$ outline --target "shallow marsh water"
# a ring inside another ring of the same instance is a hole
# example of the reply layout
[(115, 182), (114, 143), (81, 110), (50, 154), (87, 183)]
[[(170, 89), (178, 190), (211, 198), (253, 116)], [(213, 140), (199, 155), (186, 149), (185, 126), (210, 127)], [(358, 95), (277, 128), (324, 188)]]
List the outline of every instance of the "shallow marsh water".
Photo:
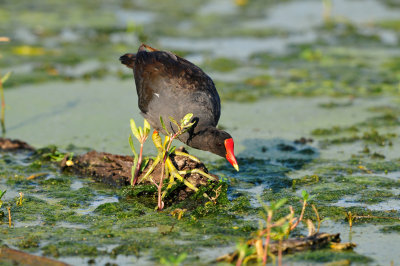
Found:
[[(13, 78), (7, 83), (6, 98), (8, 107), (6, 111), (7, 137), (21, 139), (38, 148), (53, 144), (64, 150), (81, 153), (90, 149), (123, 154), (131, 153), (127, 141), (130, 117), (141, 122), (131, 72), (119, 65), (118, 58), (122, 53), (134, 51), (141, 41), (146, 41), (153, 46), (174, 51), (201, 65), (215, 81), (223, 101), (220, 125), (234, 136), (241, 171), (237, 173), (223, 160), (207, 153), (190, 149), (191, 153), (203, 160), (212, 172), (221, 176), (229, 185), (227, 197), (231, 201), (220, 206), (199, 206), (186, 213), (180, 221), (168, 214), (172, 209), (157, 214), (149, 204), (127, 197), (124, 190), (111, 188), (77, 176), (62, 174), (50, 163), (28, 158), (29, 154), (1, 153), (0, 158), (0, 190), (8, 189), (3, 200), (14, 204), (19, 192), (23, 192), (26, 200), (21, 207), (12, 205), (13, 227), (8, 229), (6, 214), (2, 219), (0, 242), (32, 253), (55, 257), (74, 265), (92, 262), (102, 266), (106, 263), (151, 265), (170, 255), (188, 254), (187, 264), (209, 264), (217, 257), (235, 249), (236, 244), (246, 239), (258, 228), (260, 201), (267, 202), (286, 197), (299, 213), (300, 209), (299, 199), (302, 189), (309, 191), (322, 217), (330, 219), (322, 223), (321, 232), (340, 233), (343, 241), (352, 241), (358, 245), (353, 252), (335, 252), (327, 250), (289, 255), (284, 262), (288, 264), (309, 264), (347, 260), (356, 264), (386, 265), (399, 263), (400, 173), (399, 137), (400, 91), (399, 7), (394, 1), (333, 1), (328, 20), (323, 17), (324, 10), (320, 1), (287, 1), (278, 5), (254, 0), (241, 7), (233, 1), (193, 1), (189, 4), (144, 2), (99, 4), (96, 12), (87, 12), (92, 7), (73, 0), (66, 6), (60, 1), (46, 0), (35, 9), (28, 9), (23, 1), (18, 6), (12, 1), (6, 1), (0, 17), (2, 32), (9, 34), (14, 41), (2, 46), (0, 63), (1, 71), (14, 70)], [(386, 218), (356, 219), (351, 231), (345, 216), (349, 210), (355, 215)], [(26, 176), (44, 172), (49, 174), (27, 182)], [(57, 16), (63, 10), (67, 11), (65, 23), (61, 23)], [(302, 137), (314, 140), (305, 144), (294, 142)], [(155, 154), (150, 141), (144, 152)], [(315, 220), (313, 212), (309, 210), (305, 216)], [(304, 225), (297, 233), (307, 233)]]

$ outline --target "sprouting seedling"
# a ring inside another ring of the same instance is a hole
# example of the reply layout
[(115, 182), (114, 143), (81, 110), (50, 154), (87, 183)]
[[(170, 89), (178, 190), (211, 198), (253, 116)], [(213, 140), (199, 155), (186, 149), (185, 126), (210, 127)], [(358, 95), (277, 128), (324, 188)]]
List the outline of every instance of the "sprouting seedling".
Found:
[(24, 194), (21, 192), (19, 192), (19, 198), (17, 200), (16, 205), (18, 206), (22, 206), (22, 204), (25, 200), (24, 198)]
[(346, 214), (348, 221), (350, 229), (351, 228), (352, 228), (354, 217), (351, 212), (352, 211), (348, 211)]
[(139, 175), (139, 174), (147, 164), (148, 160), (147, 159), (143, 165), (142, 166), (143, 154), (143, 148), (144, 144), (148, 137), (150, 132), (150, 125), (146, 119), (144, 119), (144, 124), (143, 128), (139, 127), (137, 127), (133, 119), (131, 119), (130, 122), (131, 129), (132, 133), (139, 142), (140, 144), (140, 149), (139, 156), (137, 153), (134, 146), (132, 137), (133, 136), (129, 135), (129, 143), (132, 151), (134, 155), (134, 162), (132, 168), (131, 186), (135, 186), (136, 185)]
[(12, 224), (11, 209), (11, 208), (9, 205), (7, 208), (8, 214), (9, 220), (8, 218), (9, 222), (9, 226), (11, 229)]
[[(162, 192), (163, 182), (164, 176), (166, 171), (165, 167), (167, 164), (167, 169), (172, 177), (170, 181), (170, 188), (174, 182), (173, 177), (177, 177), (181, 181), (185, 181), (181, 175), (178, 172), (169, 159), (168, 159), (171, 152), (171, 148), (172, 142), (175, 138), (187, 131), (195, 123), (190, 123), (191, 118), (193, 117), (193, 113), (187, 113), (180, 121), (180, 125), (173, 117), (169, 117), (170, 121), (177, 126), (177, 131), (174, 133), (170, 133), (167, 129), (164, 122), (162, 117), (160, 115), (160, 121), (163, 128), (166, 133), (167, 134), (163, 145), (162, 144), (160, 148), (161, 137), (159, 140), (155, 135), (152, 140), (155, 140), (155, 144), (157, 148), (162, 155), (161, 175), (160, 179), (159, 184), (155, 184), (158, 190), (158, 208), (159, 210), (163, 209), (164, 205), (161, 192)], [(185, 184), (196, 191), (195, 187), (187, 181)]]
[[(149, 170), (143, 178), (144, 179), (149, 176), (149, 172), (153, 170), (156, 165), (161, 161), (161, 176), (158, 184), (151, 179), (149, 180), (157, 187), (158, 193), (158, 209), (161, 210), (165, 206), (162, 200), (166, 195), (168, 191), (175, 183), (176, 179), (184, 183), (188, 187), (194, 191), (199, 191), (196, 187), (187, 180), (182, 177), (182, 175), (197, 173), (211, 180), (215, 181), (215, 178), (204, 172), (199, 169), (197, 169), (178, 171), (169, 157), (170, 153), (175, 153), (177, 155), (185, 156), (199, 163), (199, 160), (195, 157), (182, 152), (175, 151), (175, 147), (171, 147), (173, 140), (191, 128), (194, 124), (194, 122), (190, 122), (193, 116), (193, 113), (189, 113), (181, 119), (179, 123), (173, 118), (169, 116), (169, 120), (178, 128), (173, 133), (169, 132), (162, 117), (160, 117), (160, 122), (166, 134), (164, 142), (162, 142), (161, 138), (156, 130), (152, 136), (153, 141), (158, 151), (158, 155)], [(163, 182), (165, 175), (170, 177), (169, 180), (168, 185), (162, 194)], [(208, 195), (204, 193), (203, 196), (209, 199)]]
[(0, 209), (2, 207), (3, 203), (2, 198), (6, 192), (8, 190), (1, 191), (0, 189)]
[(245, 243), (241, 242), (243, 243), (238, 243), (237, 242), (236, 247), (238, 254), (238, 259), (236, 265), (240, 265), (244, 264), (245, 265), (247, 264), (247, 260), (246, 259), (249, 254), (253, 253), (253, 251), (251, 247), (249, 247), (248, 243), (244, 242)]
[[(272, 253), (277, 251), (277, 261), (278, 265), (282, 265), (283, 251), (288, 248), (284, 243), (284, 239), (289, 237), (292, 230), (302, 221), (307, 203), (315, 196), (311, 196), (307, 191), (302, 191), (302, 197), (303, 207), (299, 218), (295, 218), (295, 213), (293, 207), (289, 206), (290, 213), (283, 217), (282, 218), (274, 219), (275, 213), (280, 211), (280, 210), (288, 200), (284, 198), (275, 202), (271, 202), (268, 204), (263, 203), (259, 197), (260, 204), (263, 208), (263, 212), (260, 213), (265, 222), (264, 223), (260, 221), (260, 228), (255, 235), (256, 238), (248, 241), (246, 245), (254, 247), (254, 251), (249, 255), (243, 256), (244, 252), (243, 251), (248, 246), (241, 247), (242, 248), (237, 247), (237, 251), (234, 253), (237, 258), (236, 265), (245, 265), (247, 261), (256, 259), (261, 265), (266, 265), (268, 258), (272, 258), (274, 265), (276, 256)], [(318, 228), (316, 229), (313, 223), (310, 219), (307, 219), (307, 223), (310, 234), (315, 234), (319, 229), (321, 221), (316, 206), (312, 205), (318, 222)], [(271, 240), (278, 241), (278, 245), (271, 243)], [(272, 244), (274, 248), (270, 248)]]
[[(184, 175), (194, 173), (200, 174), (209, 179), (215, 181), (216, 179), (210, 175), (199, 169), (195, 169), (178, 171), (169, 157), (173, 153), (176, 155), (187, 157), (196, 162), (200, 162), (196, 157), (180, 151), (176, 151), (174, 146), (172, 146), (172, 141), (180, 135), (184, 133), (194, 125), (194, 122), (190, 122), (194, 114), (189, 113), (182, 118), (179, 123), (173, 118), (169, 116), (169, 120), (178, 128), (173, 133), (169, 132), (162, 117), (160, 117), (160, 122), (166, 134), (164, 141), (161, 138), (156, 129), (151, 136), (154, 144), (157, 149), (158, 153), (151, 165), (142, 178), (141, 181), (148, 179), (151, 182), (157, 187), (158, 193), (158, 200), (157, 207), (160, 211), (164, 206), (162, 199), (166, 196), (168, 191), (175, 183), (176, 179), (183, 183), (192, 190), (197, 191), (199, 190), (187, 180), (181, 176)], [(140, 172), (144, 170), (148, 162), (148, 159), (141, 164), (142, 152), (143, 145), (147, 138), (150, 131), (150, 126), (146, 120), (143, 129), (137, 127), (134, 121), (131, 119), (131, 127), (133, 135), (138, 139), (141, 144), (140, 154), (138, 155), (134, 147), (132, 138), (130, 135), (129, 140), (130, 146), (135, 158), (133, 163), (131, 184), (135, 186)], [(156, 167), (160, 162), (162, 163), (160, 180), (157, 184), (153, 179), (151, 175)], [(163, 191), (163, 180), (165, 176), (170, 177), (167, 188)], [(210, 199), (204, 192), (204, 196), (209, 199)]]
[(267, 214), (267, 218), (263, 213), (262, 215), (264, 218), (266, 222), (266, 229), (260, 232), (260, 235), (266, 235), (264, 246), (264, 249), (260, 255), (262, 255), (262, 261), (264, 265), (267, 263), (268, 256), (269, 252), (269, 250), (268, 250), (271, 237), (271, 229), (276, 226), (277, 226), (277, 223), (273, 224), (272, 221), (273, 216), (274, 212), (284, 205), (287, 201), (287, 200), (288, 199), (284, 198), (276, 202), (271, 202), (269, 206), (263, 203), (262, 202), (262, 206)]
[(162, 265), (173, 266), (177, 266), (181, 265), (184, 260), (186, 259), (187, 255), (187, 253), (181, 253), (176, 257), (172, 255), (167, 258), (162, 258), (161, 257), (160, 262)]
[(295, 229), (303, 218), (306, 206), (308, 201), (315, 197), (315, 194), (314, 196), (310, 196), (308, 192), (305, 190), (302, 191), (302, 196), (303, 204), (300, 216), (296, 221), (291, 227), (290, 229), (291, 231)]

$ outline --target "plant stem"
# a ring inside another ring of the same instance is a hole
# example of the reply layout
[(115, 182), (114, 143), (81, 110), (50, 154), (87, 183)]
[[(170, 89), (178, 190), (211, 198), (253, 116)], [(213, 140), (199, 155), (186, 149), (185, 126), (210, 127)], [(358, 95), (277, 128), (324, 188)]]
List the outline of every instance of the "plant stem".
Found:
[(279, 239), (278, 254), (278, 265), (281, 266), (282, 264), (282, 239), (283, 238)]
[(267, 227), (267, 234), (265, 242), (265, 247), (263, 261), (263, 265), (266, 265), (267, 261), (268, 254), (268, 250), (270, 239), (271, 228), (272, 212), (268, 212)]
[(242, 253), (241, 251), (238, 259), (236, 263), (236, 266), (241, 266), (243, 261), (243, 258)]
[(9, 227), (11, 228), (12, 223), (11, 212), (11, 208), (9, 207), (7, 207), (9, 218)]
[(138, 162), (135, 170), (133, 184), (132, 182), (132, 186), (135, 186), (137, 182), (139, 176), (139, 172), (141, 167), (143, 155), (143, 149), (144, 143), (141, 143), (140, 152), (138, 158)]
[(167, 159), (169, 155), (169, 150), (171, 146), (173, 140), (177, 135), (179, 132), (179, 131), (171, 137), (170, 138), (167, 143), (167, 146), (165, 150), (161, 167), (161, 175), (158, 187), (158, 209), (161, 210), (163, 209), (162, 200), (162, 196), (161, 194), (162, 190), (163, 182), (165, 171), (165, 164)]
[(318, 211), (317, 210), (314, 204), (311, 205), (316, 215), (317, 220), (318, 224), (317, 229), (317, 233), (319, 232), (320, 228), (321, 222)]
[(163, 181), (165, 170), (165, 161), (164, 158), (161, 167), (161, 174), (160, 181), (157, 187), (158, 189), (158, 210), (162, 210), (163, 208), (161, 192), (162, 192)]
[(5, 123), (5, 104), (4, 91), (2, 82), (0, 76), (0, 85), (1, 103), (1, 118), (0, 118), (2, 130), (2, 135), (4, 136), (6, 132)]
[(294, 230), (298, 225), (303, 218), (305, 210), (307, 203), (307, 201), (303, 201), (303, 205), (302, 210), (300, 216), (295, 223), (290, 229), (290, 231)]

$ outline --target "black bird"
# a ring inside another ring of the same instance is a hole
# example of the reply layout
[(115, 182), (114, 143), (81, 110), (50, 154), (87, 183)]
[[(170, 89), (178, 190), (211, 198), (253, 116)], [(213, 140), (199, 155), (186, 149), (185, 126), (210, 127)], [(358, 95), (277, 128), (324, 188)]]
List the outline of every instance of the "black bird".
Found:
[(219, 95), (211, 78), (198, 67), (187, 60), (167, 51), (160, 51), (144, 44), (139, 47), (137, 54), (128, 53), (120, 57), (120, 62), (133, 70), (138, 97), (138, 104), (142, 114), (154, 129), (165, 134), (160, 121), (160, 115), (166, 124), (167, 130), (174, 133), (177, 129), (173, 123), (167, 123), (169, 115), (178, 121), (189, 113), (193, 113), (192, 122), (195, 122), (192, 128), (187, 132), (179, 136), (178, 139), (189, 146), (198, 149), (208, 151), (226, 158), (237, 171), (239, 168), (234, 153), (234, 142), (230, 134), (222, 130), (217, 129), (216, 127), (220, 117), (221, 108)]

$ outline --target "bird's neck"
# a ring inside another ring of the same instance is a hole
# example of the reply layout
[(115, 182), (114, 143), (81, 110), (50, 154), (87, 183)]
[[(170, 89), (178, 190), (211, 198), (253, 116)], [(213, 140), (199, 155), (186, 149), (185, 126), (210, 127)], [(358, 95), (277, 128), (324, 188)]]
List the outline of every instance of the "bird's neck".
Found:
[(211, 152), (225, 158), (226, 150), (224, 144), (224, 140), (230, 137), (230, 135), (224, 131), (218, 129), (210, 126), (211, 127), (202, 128), (194, 131), (194, 132), (186, 142), (187, 145), (194, 148)]

